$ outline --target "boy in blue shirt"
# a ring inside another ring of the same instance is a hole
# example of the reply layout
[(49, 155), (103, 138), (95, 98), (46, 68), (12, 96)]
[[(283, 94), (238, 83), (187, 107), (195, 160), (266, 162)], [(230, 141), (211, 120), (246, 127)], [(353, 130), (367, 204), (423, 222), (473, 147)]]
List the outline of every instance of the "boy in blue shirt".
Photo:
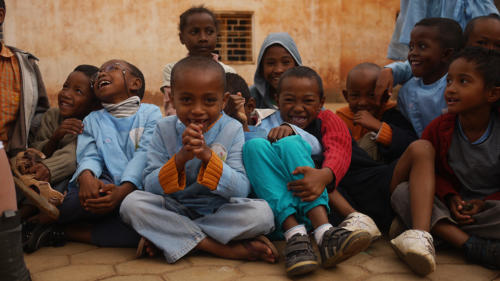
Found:
[[(123, 60), (110, 60), (102, 65), (93, 81), (93, 88), (104, 109), (92, 112), (83, 120), (83, 133), (78, 136), (76, 153), (78, 166), (69, 184), (68, 192), (59, 208), (60, 214), (57, 223), (67, 225), (63, 227), (52, 227), (42, 234), (40, 245), (62, 245), (65, 239), (72, 240), (110, 247), (136, 247), (140, 237), (136, 232), (121, 220), (118, 211), (122, 200), (133, 190), (143, 188), (142, 173), (146, 165), (146, 155), (150, 140), (157, 122), (161, 117), (161, 111), (157, 106), (141, 103), (145, 88), (145, 80), (141, 71), (133, 65)], [(81, 224), (82, 219), (91, 224)]]
[[(225, 93), (225, 72), (217, 62), (205, 57), (190, 56), (176, 63), (172, 72), (171, 96), (177, 115), (162, 119), (156, 127), (148, 154), (148, 160), (144, 175), (145, 191), (135, 191), (123, 201), (120, 212), (123, 219), (145, 238), (146, 250), (152, 256), (159, 247), (168, 263), (174, 263), (194, 249), (201, 250), (225, 258), (251, 260), (259, 259), (271, 262), (277, 261), (277, 253), (271, 243), (262, 235), (271, 232), (274, 228), (273, 214), (267, 203), (263, 200), (244, 198), (250, 193), (250, 185), (243, 166), (242, 155), (244, 136), (241, 124), (235, 120), (222, 113), (227, 97)], [(138, 254), (143, 251), (139, 247)]]

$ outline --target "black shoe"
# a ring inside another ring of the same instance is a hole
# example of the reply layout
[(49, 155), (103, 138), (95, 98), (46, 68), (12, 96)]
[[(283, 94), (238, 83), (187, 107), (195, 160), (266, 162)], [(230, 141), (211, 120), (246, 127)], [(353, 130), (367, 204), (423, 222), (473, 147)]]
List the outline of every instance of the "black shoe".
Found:
[(285, 253), (285, 268), (287, 274), (293, 276), (308, 273), (315, 270), (318, 266), (317, 258), (313, 250), (310, 239), (307, 235), (295, 234), (286, 242)]
[(65, 236), (64, 232), (53, 225), (43, 225), (39, 224), (32, 230), (31, 234), (23, 245), (23, 249), (25, 253), (31, 253), (37, 250), (42, 247), (47, 246), (60, 247), (66, 245)]
[(0, 280), (10, 280), (23, 281), (30, 280), (30, 275), (28, 270), (25, 265), (21, 242), (21, 230), (20, 217), (18, 213), (13, 211), (8, 210), (0, 214)]
[(476, 263), (491, 269), (500, 269), (500, 241), (496, 240), (492, 240), (481, 238), (475, 236), (472, 236), (464, 243), (463, 247), (465, 251), (465, 255), (467, 260), (473, 263)]
[(338, 227), (333, 227), (324, 233), (322, 240), (321, 245), (318, 245), (322, 260), (322, 266), (326, 268), (331, 267), (365, 250), (371, 244), (371, 236), (367, 231), (361, 230), (351, 231)]

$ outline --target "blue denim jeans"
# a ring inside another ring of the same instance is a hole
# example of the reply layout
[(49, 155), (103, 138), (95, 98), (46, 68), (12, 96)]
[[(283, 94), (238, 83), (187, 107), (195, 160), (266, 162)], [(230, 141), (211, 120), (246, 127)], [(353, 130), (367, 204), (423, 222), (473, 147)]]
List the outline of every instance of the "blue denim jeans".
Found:
[(213, 214), (201, 215), (195, 210), (186, 207), (167, 195), (159, 195), (144, 191), (134, 191), (125, 198), (120, 209), (120, 214), (123, 220), (134, 228), (138, 233), (146, 238), (163, 251), (167, 262), (174, 263), (192, 250), (207, 236), (223, 244), (236, 240), (249, 239), (260, 235), (269, 233), (274, 230), (274, 220), (272, 211), (264, 200), (244, 198), (231, 198), (228, 202), (221, 205)]

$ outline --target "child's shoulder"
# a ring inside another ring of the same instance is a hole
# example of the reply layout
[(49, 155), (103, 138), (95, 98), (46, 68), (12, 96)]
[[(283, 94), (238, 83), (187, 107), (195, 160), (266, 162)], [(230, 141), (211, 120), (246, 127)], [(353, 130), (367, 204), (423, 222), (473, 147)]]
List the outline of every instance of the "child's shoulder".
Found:
[(140, 111), (147, 112), (153, 112), (160, 113), (161, 116), (161, 111), (159, 107), (153, 104), (143, 103), (141, 103), (139, 109)]

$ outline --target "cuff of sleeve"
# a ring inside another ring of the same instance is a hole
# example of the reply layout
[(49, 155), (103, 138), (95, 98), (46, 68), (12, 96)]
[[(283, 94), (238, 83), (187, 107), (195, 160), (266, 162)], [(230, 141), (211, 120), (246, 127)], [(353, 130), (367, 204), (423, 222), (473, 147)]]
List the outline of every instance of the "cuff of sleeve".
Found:
[(170, 194), (184, 189), (186, 184), (185, 172), (183, 170), (180, 174), (177, 170), (175, 159), (176, 155), (175, 155), (167, 161), (160, 170), (158, 176), (160, 185), (166, 194)]
[(378, 142), (386, 146), (389, 146), (392, 142), (392, 129), (387, 123), (383, 122), (382, 121), (382, 125), (377, 135), (376, 140)]
[(208, 163), (205, 168), (202, 165), (198, 174), (197, 181), (198, 183), (207, 187), (211, 190), (216, 190), (223, 171), (223, 162), (212, 150), (212, 154)]

